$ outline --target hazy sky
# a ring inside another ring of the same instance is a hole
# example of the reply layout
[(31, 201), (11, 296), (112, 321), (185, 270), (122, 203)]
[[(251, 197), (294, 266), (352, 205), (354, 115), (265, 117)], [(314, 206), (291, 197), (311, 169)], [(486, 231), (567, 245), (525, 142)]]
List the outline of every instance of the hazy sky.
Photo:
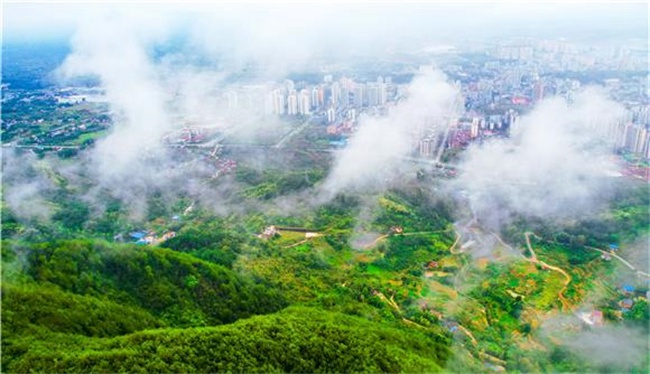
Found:
[(600, 2), (575, 0), (542, 2), (524, 1), (496, 1), (467, 2), (435, 1), (397, 2), (391, 1), (355, 2), (332, 1), (324, 2), (258, 2), (113, 2), (42, 2), (3, 1), (3, 33), (5, 40), (50, 38), (71, 35), (79, 22), (102, 14), (119, 13), (137, 20), (147, 27), (172, 29), (188, 21), (204, 22), (239, 31), (264, 25), (281, 33), (289, 30), (313, 36), (315, 28), (322, 37), (344, 35), (362, 40), (375, 37), (396, 38), (440, 38), (517, 35), (547, 33), (551, 36), (601, 37), (616, 36), (647, 38), (648, 8), (646, 1), (616, 1)]

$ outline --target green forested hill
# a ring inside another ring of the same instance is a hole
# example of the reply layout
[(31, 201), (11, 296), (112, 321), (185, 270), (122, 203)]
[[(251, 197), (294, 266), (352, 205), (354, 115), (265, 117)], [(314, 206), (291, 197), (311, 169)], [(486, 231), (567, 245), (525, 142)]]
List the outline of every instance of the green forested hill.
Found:
[[(647, 207), (644, 190), (588, 221), (546, 223), (518, 219), (503, 234), (513, 246), (503, 243), (499, 233), (475, 227), (459, 229), (452, 224), (444, 206), (423, 200), (416, 194), (390, 193), (378, 198), (378, 206), (363, 226), (354, 226), (355, 199), (340, 198), (301, 217), (283, 217), (271, 212), (256, 212), (222, 218), (203, 212), (166, 226), (162, 218), (149, 224), (158, 232), (177, 231), (176, 237), (160, 246), (109, 243), (84, 232), (75, 234), (82, 239), (36, 241), (33, 237), (17, 236), (2, 243), (2, 372), (18, 373), (135, 372), (434, 372), (443, 369), (452, 372), (510, 371), (515, 372), (643, 372), (648, 360), (645, 351), (624, 363), (594, 362), (569, 346), (570, 339), (611, 328), (648, 333), (647, 285), (635, 282), (637, 293), (627, 295), (620, 290), (620, 275), (635, 275), (616, 261), (607, 261), (587, 245), (620, 243), (622, 257), (639, 264), (631, 239), (647, 232), (646, 218), (633, 206)], [(604, 299), (592, 308), (604, 311), (604, 327), (587, 327), (574, 314), (594, 290)], [(471, 254), (461, 248), (475, 239), (494, 239), (493, 261), (472, 260)], [(255, 236), (269, 224), (318, 228), (318, 235), (308, 238), (303, 232), (286, 230), (267, 240)], [(536, 232), (530, 240), (539, 260), (561, 269), (570, 277), (532, 262), (525, 239), (527, 230)], [(546, 337), (543, 323), (559, 315), (573, 322)], [(631, 298), (635, 307), (617, 317), (622, 299)]]
[[(78, 295), (90, 296), (147, 311), (168, 325), (177, 327), (211, 325), (233, 322), (238, 319), (279, 310), (287, 305), (283, 297), (272, 289), (252, 282), (219, 265), (209, 263), (185, 254), (166, 249), (127, 245), (113, 245), (101, 241), (79, 240), (64, 241), (27, 245), (5, 244), (6, 251), (13, 251), (6, 258), (18, 257), (24, 258), (26, 273), (30, 276), (21, 283), (55, 285), (61, 290)], [(13, 288), (2, 289), (6, 300), (18, 297), (10, 293), (18, 291), (25, 295), (32, 291), (24, 291), (17, 283)], [(49, 294), (50, 304), (68, 302), (55, 300), (57, 295), (69, 297), (61, 292)]]
[[(2, 372), (250, 372), (348, 372), (352, 371), (389, 372), (437, 372), (448, 359), (450, 342), (446, 336), (391, 324), (312, 308), (292, 307), (282, 312), (288, 302), (273, 289), (245, 278), (229, 269), (169, 249), (110, 244), (102, 241), (70, 240), (37, 244), (23, 244), (5, 241), (3, 246), (2, 325)], [(244, 319), (257, 314), (265, 315)]]
[(19, 286), (8, 284), (2, 286), (2, 331), (5, 338), (51, 331), (97, 337), (110, 337), (147, 329), (166, 326), (163, 322), (146, 311), (138, 307), (121, 305), (109, 300), (104, 300), (90, 296), (77, 295), (63, 291), (53, 286), (29, 284)]
[(255, 317), (224, 326), (182, 329), (163, 329), (140, 332), (115, 338), (84, 338), (54, 333), (45, 340), (36, 341), (29, 337), (20, 338), (3, 347), (4, 370), (10, 372), (185, 372), (301, 372), (437, 372), (449, 356), (448, 342), (446, 338), (413, 330), (407, 330), (369, 322), (361, 318), (307, 308), (294, 307), (275, 314)]

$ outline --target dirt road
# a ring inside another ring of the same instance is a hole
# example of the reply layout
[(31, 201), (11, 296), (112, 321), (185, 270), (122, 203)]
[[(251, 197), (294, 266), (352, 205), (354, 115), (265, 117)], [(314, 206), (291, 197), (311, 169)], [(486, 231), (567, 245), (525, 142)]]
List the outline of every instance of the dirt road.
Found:
[(536, 237), (538, 236), (531, 232), (525, 232), (524, 235), (525, 235), (527, 247), (531, 254), (530, 259), (522, 255), (522, 257), (528, 261), (541, 265), (543, 269), (549, 269), (561, 273), (565, 277), (565, 281), (562, 289), (558, 293), (558, 297), (561, 303), (564, 310), (568, 310), (570, 307), (570, 305), (562, 293), (566, 290), (572, 279), (570, 275), (565, 271), (558, 267), (550, 265), (538, 259), (532, 247), (530, 240), (531, 235)]

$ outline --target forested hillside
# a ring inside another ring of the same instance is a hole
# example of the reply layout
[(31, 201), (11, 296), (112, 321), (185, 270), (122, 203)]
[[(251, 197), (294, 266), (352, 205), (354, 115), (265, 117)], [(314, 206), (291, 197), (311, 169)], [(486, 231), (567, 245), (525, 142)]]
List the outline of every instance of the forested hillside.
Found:
[(56, 334), (47, 335), (47, 340), (36, 341), (31, 337), (18, 338), (5, 345), (3, 357), (4, 367), (11, 372), (196, 372), (298, 372), (302, 373), (321, 372), (437, 372), (450, 354), (446, 338), (422, 332), (374, 324), (359, 318), (307, 308), (291, 308), (277, 314), (256, 317), (225, 326), (187, 329), (164, 329), (141, 332), (110, 339), (102, 339)]
[[(270, 372), (341, 372), (345, 371), (430, 372), (440, 370), (449, 356), (450, 340), (440, 330), (406, 328), (398, 322), (371, 322), (366, 319), (312, 308), (295, 307), (279, 312), (288, 302), (272, 286), (255, 282), (221, 266), (200, 260), (190, 255), (163, 248), (113, 244), (95, 240), (68, 240), (37, 244), (31, 244), (8, 241), (3, 242), (3, 309), (2, 318), (3, 370), (11, 372)], [(274, 313), (278, 313), (245, 319), (256, 314)], [(226, 324), (219, 327), (199, 327)]]
[(271, 289), (252, 282), (219, 265), (208, 263), (188, 255), (166, 249), (124, 245), (115, 245), (99, 241), (83, 240), (71, 240), (29, 245), (6, 243), (5, 250), (13, 252), (6, 257), (17, 256), (25, 260), (26, 273), (30, 277), (16, 284), (13, 289), (21, 290), (22, 284), (29, 285), (33, 283), (58, 286), (60, 290), (79, 295), (92, 296), (100, 300), (108, 300), (147, 311), (168, 325), (177, 327), (211, 325), (227, 323), (256, 314), (261, 314), (276, 311), (287, 305), (282, 296)]
[[(479, 372), (492, 369), (524, 372), (638, 370), (644, 366), (648, 358), (633, 350), (628, 363), (592, 362), (570, 346), (573, 338), (609, 331), (587, 325), (578, 317), (598, 307), (609, 329), (619, 329), (636, 342), (638, 330), (646, 333), (650, 308), (644, 296), (647, 289), (628, 265), (604, 259), (603, 247), (620, 244), (622, 257), (639, 266), (643, 263), (635, 257), (634, 240), (647, 234), (646, 186), (633, 186), (605, 212), (580, 220), (547, 222), (516, 217), (501, 233), (472, 225), (470, 219), (452, 222), (453, 203), (435, 199), (416, 184), (374, 196), (339, 195), (327, 203), (287, 216), (276, 210), (243, 212), (220, 216), (201, 208), (178, 219), (162, 216), (140, 224), (144, 232), (175, 233), (173, 238), (150, 244), (109, 242), (91, 231), (55, 231), (61, 216), (56, 216), (46, 225), (61, 238), (30, 235), (28, 226), (14, 221), (17, 230), (2, 243), (2, 372), (107, 372), (437, 372)], [(560, 317), (569, 321), (565, 328), (550, 330), (544, 325)], [(623, 291), (621, 282), (629, 282), (637, 290)], [(364, 206), (372, 206), (362, 221), (358, 216)], [(598, 296), (595, 306), (586, 306), (593, 294)], [(273, 235), (260, 235), (272, 226), (277, 230)], [(632, 308), (625, 312), (620, 305), (632, 302)], [(130, 226), (115, 234), (129, 235)]]

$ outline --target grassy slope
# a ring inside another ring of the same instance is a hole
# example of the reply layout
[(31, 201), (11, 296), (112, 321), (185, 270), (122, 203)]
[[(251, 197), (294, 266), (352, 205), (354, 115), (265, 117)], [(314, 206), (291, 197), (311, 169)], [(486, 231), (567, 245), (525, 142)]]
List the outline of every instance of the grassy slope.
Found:
[(67, 335), (53, 335), (46, 341), (35, 341), (29, 337), (19, 339), (4, 348), (3, 356), (5, 371), (10, 372), (217, 372), (225, 371), (234, 372), (432, 372), (440, 371), (449, 354), (447, 342), (442, 338), (420, 332), (371, 323), (359, 318), (307, 308), (294, 307), (276, 314), (255, 317), (229, 325), (205, 328), (152, 330), (110, 339), (86, 338), (71, 338)]

